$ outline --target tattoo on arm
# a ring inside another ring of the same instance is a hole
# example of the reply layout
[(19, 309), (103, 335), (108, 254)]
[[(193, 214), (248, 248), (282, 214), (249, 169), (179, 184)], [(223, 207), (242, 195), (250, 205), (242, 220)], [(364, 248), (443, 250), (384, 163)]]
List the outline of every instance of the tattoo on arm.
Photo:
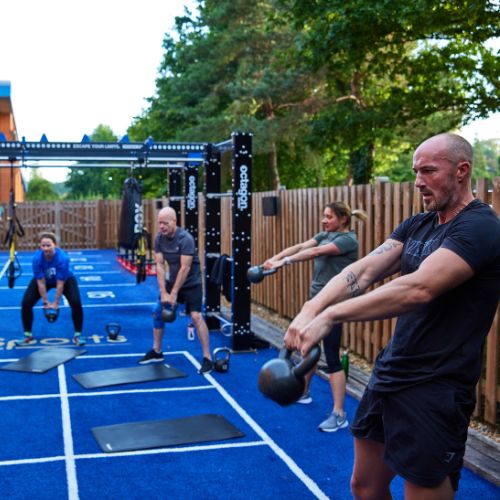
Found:
[(350, 293), (351, 297), (356, 297), (361, 295), (362, 293), (356, 276), (351, 272), (349, 272), (346, 276), (345, 280), (347, 285), (350, 289)]
[(398, 246), (398, 242), (386, 242), (381, 245), (372, 251), (369, 255), (379, 255), (385, 252), (387, 252)]

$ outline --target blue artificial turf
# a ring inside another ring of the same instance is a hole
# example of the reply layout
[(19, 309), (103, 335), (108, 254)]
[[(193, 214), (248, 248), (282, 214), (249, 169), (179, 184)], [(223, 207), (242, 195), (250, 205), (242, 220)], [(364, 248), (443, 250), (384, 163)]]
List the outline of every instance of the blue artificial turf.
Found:
[[(263, 364), (278, 353), (273, 349), (231, 354), (229, 373), (197, 374), (197, 363), (202, 357), (199, 342), (187, 340), (188, 317), (180, 312), (175, 323), (167, 325), (164, 340), (165, 362), (186, 373), (188, 377), (86, 390), (72, 378), (75, 373), (135, 366), (138, 360), (152, 345), (151, 311), (157, 296), (156, 278), (148, 277), (145, 283), (136, 286), (134, 277), (117, 264), (114, 251), (91, 251), (71, 252), (84, 306), (84, 333), (87, 337), (86, 353), (44, 374), (0, 371), (0, 413), (4, 437), (0, 451), (0, 498), (21, 499), (142, 499), (146, 498), (213, 499), (315, 498), (350, 499), (349, 482), (353, 460), (353, 441), (347, 428), (332, 434), (320, 433), (317, 427), (331, 409), (331, 396), (328, 383), (316, 376), (311, 384), (313, 404), (281, 407), (260, 395), (257, 386), (258, 371)], [(242, 438), (121, 454), (103, 454), (90, 429), (100, 426), (198, 415), (206, 413), (219, 413), (244, 433)], [(21, 336), (20, 302), (31, 273), (30, 252), (21, 252), (20, 257), (24, 272), (14, 289), (8, 289), (5, 277), (0, 283), (0, 309), (3, 327), (0, 334), (0, 364), (52, 345), (68, 346), (73, 333), (69, 307), (63, 307), (57, 323), (49, 324), (43, 317), (41, 309), (35, 309), (34, 334), (38, 343), (29, 348), (15, 349), (12, 341)], [(469, 499), (473, 494), (485, 500), (500, 498), (500, 489), (465, 468), (456, 499)], [(231, 346), (231, 339), (220, 332), (211, 332), (211, 347)], [(122, 332), (116, 341), (108, 340), (105, 327), (108, 322), (120, 323)], [(394, 498), (403, 498), (403, 481), (397, 477), (391, 487)], [(350, 420), (354, 414), (358, 402), (347, 395), (345, 405)], [(6, 253), (0, 253), (0, 264), (6, 260)]]

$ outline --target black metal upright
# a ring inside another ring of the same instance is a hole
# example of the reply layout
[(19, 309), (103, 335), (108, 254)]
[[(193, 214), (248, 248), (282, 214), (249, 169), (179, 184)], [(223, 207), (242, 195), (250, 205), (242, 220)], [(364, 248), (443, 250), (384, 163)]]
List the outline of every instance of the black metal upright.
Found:
[(221, 187), (221, 152), (210, 143), (206, 149), (203, 166), (204, 170), (205, 212), (205, 276), (206, 320), (209, 330), (217, 330), (220, 326), (220, 321), (218, 317), (220, 314), (220, 292), (218, 286), (210, 281), (212, 270), (215, 263), (220, 256), (221, 246), (221, 201), (219, 195)]
[(178, 219), (178, 224), (181, 225), (181, 174), (179, 169), (169, 169), (169, 206), (173, 208), (176, 211)]
[(232, 240), (233, 291), (232, 296), (233, 350), (246, 350), (254, 347), (253, 336), (251, 329), (251, 294), (250, 285), (246, 274), (251, 262), (252, 196), (251, 174), (252, 170), (252, 134), (239, 132), (232, 134)]
[(196, 247), (198, 250), (198, 244), (199, 240), (198, 235), (198, 195), (197, 191), (198, 171), (197, 167), (188, 163), (186, 170), (185, 168), (184, 187), (185, 194), (184, 227), (194, 238)]

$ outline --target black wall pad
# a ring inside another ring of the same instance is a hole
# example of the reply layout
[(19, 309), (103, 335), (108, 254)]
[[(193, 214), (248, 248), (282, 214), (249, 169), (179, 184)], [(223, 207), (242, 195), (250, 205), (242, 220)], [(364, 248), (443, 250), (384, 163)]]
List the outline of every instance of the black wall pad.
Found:
[(187, 377), (185, 373), (165, 364), (155, 364), (153, 365), (146, 365), (123, 368), (102, 370), (77, 374), (73, 374), (73, 378), (85, 388), (90, 389), (116, 385), (145, 382), (157, 380)]
[(103, 452), (119, 452), (158, 448), (178, 445), (222, 440), (243, 437), (243, 433), (229, 422), (222, 416), (214, 414), (204, 414), (200, 415), (182, 418), (165, 420), (148, 421), (107, 426), (93, 428), (92, 432)]
[(19, 371), (24, 372), (39, 373), (43, 373), (86, 352), (86, 350), (79, 349), (61, 348), (52, 347), (39, 350), (29, 355), (14, 362), (1, 366), (0, 367), (1, 370)]

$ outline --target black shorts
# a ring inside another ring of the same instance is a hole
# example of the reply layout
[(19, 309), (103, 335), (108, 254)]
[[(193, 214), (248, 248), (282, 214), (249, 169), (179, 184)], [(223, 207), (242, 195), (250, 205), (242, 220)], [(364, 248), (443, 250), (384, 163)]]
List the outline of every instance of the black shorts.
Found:
[(433, 382), (429, 382), (401, 390), (392, 392), (366, 390), (360, 402), (351, 430), (355, 438), (372, 440), (385, 444), (384, 460), (393, 471), (408, 481), (417, 485), (430, 488), (437, 487), (449, 475), (454, 491), (458, 489), (470, 416), (475, 405), (474, 394), (465, 394), (450, 386)]
[[(186, 308), (186, 313), (197, 312), (201, 312), (202, 308), (202, 302), (203, 292), (202, 285), (201, 283), (188, 288), (181, 288), (178, 294), (177, 302), (184, 303)], [(173, 285), (172, 285), (167, 282), (166, 287), (167, 292), (170, 293)]]

